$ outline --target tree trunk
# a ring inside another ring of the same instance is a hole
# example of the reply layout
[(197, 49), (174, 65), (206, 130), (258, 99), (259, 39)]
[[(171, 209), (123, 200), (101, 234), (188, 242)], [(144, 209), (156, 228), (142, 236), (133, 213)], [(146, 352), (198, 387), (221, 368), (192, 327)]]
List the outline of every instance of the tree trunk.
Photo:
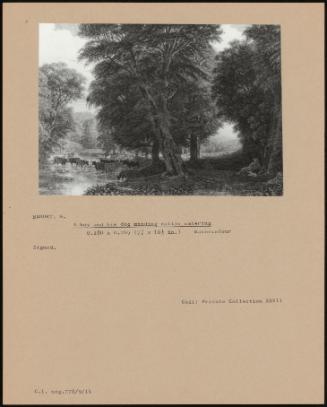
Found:
[(267, 171), (268, 173), (273, 175), (282, 170), (283, 165), (282, 164), (282, 137), (281, 120), (281, 116), (282, 115), (278, 114), (277, 121), (274, 131), (274, 134), (272, 135), (271, 146), (271, 150), (268, 163)]
[(167, 96), (163, 93), (160, 99), (160, 103), (158, 115), (158, 121), (161, 137), (161, 149), (166, 167), (167, 173), (170, 175), (176, 175), (180, 176), (184, 175), (181, 156), (180, 152), (174, 140), (170, 131), (170, 115), (167, 106)]
[(184, 175), (181, 156), (170, 132), (169, 125), (169, 119), (164, 111), (159, 117), (158, 124), (160, 132), (161, 144), (161, 149), (167, 173), (170, 175)]
[(143, 83), (140, 83), (140, 88), (149, 105), (152, 117), (152, 121), (156, 136), (159, 141), (161, 151), (166, 168), (166, 172), (170, 175), (184, 175), (184, 171), (183, 171), (181, 155), (173, 138), (170, 131), (170, 121), (169, 112), (167, 106), (167, 97), (164, 91), (159, 100), (155, 100), (152, 96), (147, 86)]
[(267, 167), (267, 173), (273, 175), (280, 171), (282, 171), (283, 167), (282, 156), (282, 120), (280, 92), (275, 92), (274, 115), (274, 123), (270, 142), (269, 155)]
[(190, 159), (192, 162), (196, 162), (198, 160), (199, 156), (199, 146), (198, 139), (197, 135), (193, 134), (192, 133), (190, 140)]
[(160, 160), (159, 158), (159, 154), (160, 148), (159, 141), (156, 139), (153, 140), (152, 149), (152, 165), (154, 166), (158, 164)]

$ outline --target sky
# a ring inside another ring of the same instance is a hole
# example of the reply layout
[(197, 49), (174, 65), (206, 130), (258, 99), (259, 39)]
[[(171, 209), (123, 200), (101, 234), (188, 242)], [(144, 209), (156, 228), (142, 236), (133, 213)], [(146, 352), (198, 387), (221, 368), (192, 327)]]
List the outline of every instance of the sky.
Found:
[[(56, 24), (41, 23), (43, 24), (39, 24), (39, 66), (49, 63), (59, 62), (63, 62), (83, 75), (86, 79), (86, 86), (88, 86), (92, 80), (92, 70), (90, 66), (85, 65), (85, 63), (78, 60), (79, 50), (83, 47), (86, 42), (86, 40), (72, 33), (71, 29), (64, 28), (60, 29), (56, 28)], [(71, 104), (75, 111), (95, 111), (92, 107), (87, 106), (84, 100), (78, 100)], [(76, 27), (78, 25), (70, 25)]]
[[(41, 23), (39, 26), (39, 66), (48, 63), (63, 62), (83, 75), (86, 79), (86, 89), (93, 79), (92, 72), (92, 66), (86, 64), (78, 59), (79, 50), (83, 47), (87, 40), (77, 35), (78, 24), (59, 24)], [(213, 44), (214, 49), (218, 52), (228, 48), (230, 42), (234, 40), (243, 40), (243, 30), (248, 26), (244, 25), (225, 24), (220, 26), (223, 30), (220, 42)], [(96, 112), (93, 107), (87, 105), (84, 99), (73, 102), (71, 105), (75, 111), (83, 111)], [(221, 137), (232, 137), (232, 126), (227, 126), (228, 131), (220, 131)]]

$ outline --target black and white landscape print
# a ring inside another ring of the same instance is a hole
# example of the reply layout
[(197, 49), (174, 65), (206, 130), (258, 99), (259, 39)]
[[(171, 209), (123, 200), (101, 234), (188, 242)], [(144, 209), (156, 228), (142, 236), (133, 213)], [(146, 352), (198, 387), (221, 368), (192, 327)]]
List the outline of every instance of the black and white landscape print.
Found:
[(281, 91), (281, 62), (280, 27), (276, 25), (230, 25), (82, 24), (39, 24), (39, 193), (46, 195), (213, 195), (274, 196), (283, 194)]

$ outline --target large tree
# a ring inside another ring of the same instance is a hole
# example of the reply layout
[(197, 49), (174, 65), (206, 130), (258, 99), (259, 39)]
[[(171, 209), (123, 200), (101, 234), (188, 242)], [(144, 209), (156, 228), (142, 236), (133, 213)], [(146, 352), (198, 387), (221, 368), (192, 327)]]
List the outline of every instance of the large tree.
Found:
[[(115, 75), (107, 77), (100, 71), (101, 65), (95, 68), (96, 79), (91, 84), (88, 101), (99, 107), (98, 115), (98, 123), (100, 131), (100, 139), (105, 147), (106, 143), (111, 150), (113, 141), (125, 148), (134, 150), (151, 148), (153, 164), (159, 163), (159, 145), (156, 135), (156, 131), (149, 106), (144, 99), (140, 90), (134, 79), (126, 74), (124, 70), (118, 70)], [(210, 91), (210, 81), (189, 79), (188, 81), (182, 82), (177, 86), (174, 94), (169, 103), (169, 109), (171, 116), (171, 132), (175, 143), (179, 146), (189, 146), (192, 160), (196, 160), (199, 155), (199, 146), (201, 141), (213, 133), (219, 127), (215, 115), (215, 107), (212, 101)]]
[(188, 147), (190, 152), (190, 160), (194, 162), (198, 160), (200, 152), (200, 146), (201, 142), (216, 131), (219, 127), (215, 106), (212, 100), (210, 90), (209, 83), (202, 80), (196, 81), (189, 81), (179, 88), (178, 92), (171, 101), (171, 107), (172, 125), (171, 130), (174, 137), (178, 144), (184, 147)]
[(216, 101), (219, 117), (223, 120), (234, 123), (237, 131), (239, 132), (243, 146), (244, 153), (250, 159), (258, 157), (262, 164), (265, 160), (265, 151), (271, 123), (271, 100), (266, 98), (263, 90), (258, 82), (255, 67), (255, 52), (254, 47), (250, 44), (236, 41), (232, 46), (219, 54), (216, 59), (216, 67), (214, 71), (213, 92)]
[(282, 125), (281, 92), (281, 37), (279, 25), (251, 25), (245, 32), (248, 41), (254, 44), (256, 52), (255, 67), (258, 81), (265, 92), (267, 98), (272, 99), (271, 119), (272, 123), (267, 148), (268, 161), (267, 166), (267, 172), (273, 174), (281, 170), (283, 165), (282, 160)]
[(81, 56), (90, 62), (96, 63), (101, 76), (111, 78), (123, 71), (131, 79), (138, 88), (146, 105), (153, 134), (160, 148), (166, 167), (166, 171), (170, 174), (184, 174), (180, 152), (172, 133), (172, 120), (171, 101), (177, 92), (180, 85), (188, 81), (203, 78), (207, 79), (208, 73), (200, 65), (206, 57), (211, 41), (219, 39), (220, 31), (218, 26), (198, 25), (126, 25), (82, 24), (80, 28), (80, 35), (87, 37), (89, 41), (82, 51)]
[[(138, 150), (149, 147), (156, 143), (147, 105), (143, 99), (138, 87), (130, 76), (121, 70), (114, 75), (108, 77), (100, 71), (102, 66), (98, 65), (95, 70), (96, 79), (91, 83), (89, 95), (87, 100), (99, 108), (97, 115), (100, 137), (100, 141), (108, 152), (113, 149), (113, 142), (126, 149)], [(156, 152), (154, 158), (158, 158)]]
[(246, 40), (232, 42), (231, 47), (217, 54), (212, 89), (219, 115), (222, 119), (234, 123), (241, 136), (244, 154), (250, 159), (258, 158), (268, 174), (282, 169), (281, 150), (281, 107), (280, 86), (281, 82), (280, 73), (280, 43), (278, 26), (252, 26), (245, 31)]
[(69, 108), (69, 103), (81, 97), (82, 95), (84, 78), (74, 70), (69, 68), (63, 63), (44, 64), (39, 70), (39, 151), (40, 161), (46, 160), (55, 147), (59, 146), (59, 140), (64, 137), (70, 131), (74, 129), (74, 121), (71, 108)]

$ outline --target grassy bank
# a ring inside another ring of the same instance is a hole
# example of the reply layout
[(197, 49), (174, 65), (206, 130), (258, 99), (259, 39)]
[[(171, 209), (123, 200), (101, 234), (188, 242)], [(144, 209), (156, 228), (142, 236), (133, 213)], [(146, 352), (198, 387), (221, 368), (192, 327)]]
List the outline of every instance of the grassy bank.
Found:
[(167, 177), (163, 174), (164, 170), (163, 164), (161, 163), (154, 167), (149, 165), (139, 169), (126, 170), (122, 174), (123, 181), (118, 183), (110, 183), (103, 185), (97, 185), (87, 190), (85, 195), (224, 195), (247, 196), (275, 196), (282, 195), (282, 189), (283, 189), (281, 177), (277, 177), (273, 180), (263, 176), (251, 177), (237, 174), (242, 167), (247, 164), (242, 155), (238, 153), (217, 158), (204, 158), (195, 163), (185, 162), (186, 177)]

